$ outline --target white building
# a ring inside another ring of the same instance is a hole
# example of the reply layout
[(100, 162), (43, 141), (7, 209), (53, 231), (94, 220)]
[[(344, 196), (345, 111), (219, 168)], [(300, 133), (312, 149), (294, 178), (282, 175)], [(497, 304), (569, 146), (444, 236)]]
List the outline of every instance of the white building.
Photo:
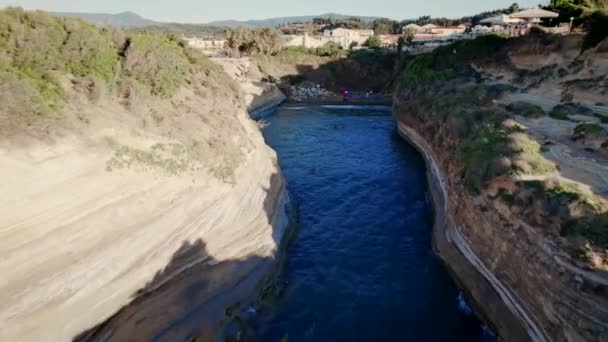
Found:
[(344, 48), (348, 48), (354, 43), (361, 45), (368, 39), (374, 35), (373, 30), (354, 30), (342, 28), (338, 28), (333, 30), (325, 30), (322, 39), (326, 42), (333, 42), (340, 46)]
[(296, 35), (288, 36), (284, 45), (285, 46), (294, 47), (317, 48), (323, 46), (326, 42), (319, 37), (311, 36), (310, 37), (308, 33), (304, 33), (304, 35)]

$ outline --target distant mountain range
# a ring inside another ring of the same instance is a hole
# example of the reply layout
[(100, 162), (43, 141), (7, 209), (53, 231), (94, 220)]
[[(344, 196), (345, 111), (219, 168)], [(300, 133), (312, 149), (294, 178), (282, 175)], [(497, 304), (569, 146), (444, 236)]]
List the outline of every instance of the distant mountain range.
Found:
[(305, 22), (312, 21), (313, 18), (327, 18), (344, 19), (353, 17), (361, 19), (363, 21), (369, 22), (379, 18), (380, 17), (362, 16), (355, 16), (332, 13), (325, 14), (319, 15), (302, 16), (280, 17), (257, 20), (248, 20), (242, 21), (234, 20), (214, 21), (209, 23), (209, 25), (231, 27), (246, 27), (250, 28), (265, 27), (276, 27), (283, 24), (298, 22)]
[[(96, 13), (57, 12), (56, 12), (53, 15), (81, 18), (97, 25), (112, 26), (127, 28), (140, 28), (148, 26), (155, 26), (170, 25), (171, 23), (160, 22), (144, 18), (136, 13), (130, 12), (124, 12), (116, 14)], [(282, 24), (311, 21), (316, 17), (328, 18), (345, 19), (351, 17), (359, 18), (364, 21), (372, 21), (379, 17), (359, 16), (353, 16), (333, 13), (321, 14), (323, 15), (305, 16), (279, 17), (259, 20), (245, 20), (243, 21), (233, 20), (213, 21), (205, 25), (227, 27), (245, 27), (249, 28), (266, 27), (276, 27)]]
[(133, 12), (124, 12), (116, 14), (94, 13), (59, 12), (55, 12), (51, 14), (62, 16), (80, 18), (95, 24), (105, 26), (113, 26), (127, 28), (137, 28), (142, 27), (162, 24), (162, 23), (147, 19)]

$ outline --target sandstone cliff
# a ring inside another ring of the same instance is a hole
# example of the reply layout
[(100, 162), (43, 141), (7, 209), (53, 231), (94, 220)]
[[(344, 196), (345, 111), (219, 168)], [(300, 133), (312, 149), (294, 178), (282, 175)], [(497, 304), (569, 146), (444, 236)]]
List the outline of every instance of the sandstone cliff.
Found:
[(262, 113), (282, 103), (286, 98), (276, 84), (263, 80), (263, 76), (259, 72), (256, 65), (247, 57), (241, 58), (214, 58), (213, 61), (221, 65), (227, 74), (238, 83), (243, 93), (245, 102), (249, 112), (256, 118), (258, 113)]
[[(590, 50), (581, 53), (582, 38), (576, 37), (533, 36), (509, 40), (487, 37), (469, 42), (460, 42), (412, 60), (406, 66), (394, 98), (394, 113), (401, 133), (425, 154), (436, 209), (435, 244), (438, 252), (467, 290), (483, 314), (506, 340), (530, 339), (535, 340), (603, 341), (608, 339), (608, 279), (607, 272), (608, 232), (606, 199), (600, 190), (606, 185), (606, 162), (600, 150), (580, 147), (571, 138), (579, 125), (593, 125), (594, 129), (602, 130), (605, 120), (607, 41)], [(559, 105), (576, 109), (559, 119), (556, 110)]]
[(198, 309), (197, 324), (178, 332), (194, 335), (215, 330), (226, 317), (226, 309), (248, 298), (272, 266), (287, 224), (286, 209), (288, 198), (274, 152), (266, 146), (256, 124), (249, 118), (244, 98), (238, 86), (219, 67), (168, 35), (132, 34), (98, 28), (77, 20), (50, 17), (43, 13), (9, 9), (0, 12), (0, 168), (2, 199), (0, 206), (0, 340), (13, 341), (69, 340), (79, 338), (145, 339), (161, 333), (171, 337), (173, 325)]

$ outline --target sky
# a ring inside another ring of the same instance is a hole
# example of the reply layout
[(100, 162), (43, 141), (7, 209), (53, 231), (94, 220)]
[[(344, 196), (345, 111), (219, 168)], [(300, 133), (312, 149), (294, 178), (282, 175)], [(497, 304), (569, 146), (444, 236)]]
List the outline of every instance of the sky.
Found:
[[(349, 0), (161, 0), (4, 0), (0, 0), (0, 6), (19, 6), (28, 9), (39, 9), (51, 11), (116, 13), (130, 10), (152, 20), (178, 22), (201, 23), (218, 20), (232, 19), (241, 20), (288, 16), (311, 15), (327, 13), (387, 17), (393, 19), (408, 19), (426, 15), (437, 17), (460, 17), (474, 14), (487, 10), (507, 7), (515, 0)], [(533, 7), (548, 0), (519, 0), (520, 7)]]

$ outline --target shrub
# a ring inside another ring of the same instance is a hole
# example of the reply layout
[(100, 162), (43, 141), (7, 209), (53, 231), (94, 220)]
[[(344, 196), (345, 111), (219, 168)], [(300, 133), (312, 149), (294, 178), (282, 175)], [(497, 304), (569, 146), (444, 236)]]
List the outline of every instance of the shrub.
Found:
[(594, 113), (593, 116), (601, 120), (600, 121), (600, 122), (605, 124), (608, 123), (608, 116), (602, 115), (603, 114)]
[(373, 35), (366, 40), (363, 45), (368, 47), (376, 49), (381, 47), (381, 42), (379, 38), (377, 36)]
[(507, 136), (505, 131), (492, 125), (484, 125), (473, 130), (470, 135), (461, 142), (459, 146), (457, 156), (464, 164), (465, 179), (471, 190), (477, 191), (486, 185), (487, 181), (508, 170), (501, 168), (500, 158), (504, 156), (507, 152)]
[(115, 42), (116, 30), (102, 29), (78, 19), (57, 17), (41, 12), (28, 12), (18, 8), (9, 8), (0, 12), (0, 71), (3, 75), (2, 79), (13, 84), (13, 88), (23, 90), (19, 97), (27, 96), (22, 102), (31, 102), (29, 109), (22, 106), (23, 111), (41, 115), (56, 115), (60, 108), (62, 88), (54, 75), (58, 73), (70, 73), (77, 77), (101, 79), (112, 86), (119, 75), (119, 58)]
[(297, 58), (308, 55), (309, 56), (332, 57), (342, 57), (348, 55), (348, 51), (341, 49), (335, 42), (329, 42), (318, 48), (292, 47), (286, 47), (281, 50), (280, 54), (286, 55)]
[(593, 123), (582, 123), (575, 127), (574, 131), (574, 135), (575, 139), (583, 138), (596, 135), (604, 135), (607, 133), (605, 129), (601, 126), (597, 124)]
[(589, 240), (592, 244), (597, 245), (601, 248), (608, 249), (608, 215), (599, 215), (591, 218), (585, 218), (572, 220), (568, 222), (564, 230), (567, 235), (576, 235), (581, 236)]
[[(31, 12), (16, 8), (0, 9), (0, 78), (3, 104), (9, 113), (17, 115), (32, 114), (57, 117), (61, 108), (63, 90), (58, 78), (68, 73), (80, 79), (73, 80), (73, 84), (88, 84), (84, 88), (92, 94), (98, 93), (98, 85), (104, 83), (112, 88), (119, 80), (124, 86), (134, 79), (143, 84), (154, 94), (169, 96), (188, 78), (192, 78), (199, 71), (220, 70), (200, 53), (192, 50), (171, 35), (143, 33), (132, 33), (129, 38), (121, 30), (100, 28), (79, 19), (57, 17), (41, 12)], [(127, 98), (131, 98), (129, 87), (121, 87)]]
[(190, 61), (184, 53), (182, 48), (175, 37), (166, 34), (146, 33), (136, 33), (129, 38), (129, 47), (126, 53), (123, 65), (123, 71), (125, 75), (132, 77), (138, 81), (150, 87), (152, 94), (168, 97), (174, 94), (177, 89), (184, 81), (186, 76), (191, 70), (191, 66)]
[(402, 82), (407, 86), (412, 87), (424, 83), (429, 83), (441, 81), (444, 81), (454, 76), (454, 71), (451, 69), (439, 69), (434, 67), (433, 62), (433, 57), (430, 55), (422, 55), (416, 57), (407, 64), (402, 74)]
[(472, 60), (493, 57), (495, 62), (500, 54), (496, 51), (501, 51), (505, 44), (509, 38), (496, 35), (487, 35), (471, 40), (460, 40), (445, 46), (438, 47), (431, 53), (414, 57), (411, 61), (407, 63), (403, 71), (402, 76), (403, 83), (408, 86), (414, 86), (421, 83), (443, 81), (454, 77), (458, 71), (465, 70), (470, 70), (469, 64)]
[(259, 28), (254, 30), (243, 28), (238, 28), (234, 29), (226, 30), (226, 43), (225, 50), (230, 55), (253, 55), (257, 54), (274, 55), (280, 52), (282, 46), (281, 35), (279, 31), (269, 28)]
[(340, 54), (341, 49), (340, 48), (336, 43), (332, 42), (329, 42), (323, 45), (323, 46), (316, 49), (316, 55), (321, 56), (335, 56), (339, 54)]
[(549, 114), (549, 116), (555, 119), (562, 120), (569, 120), (569, 116), (571, 113), (570, 109), (566, 106), (562, 105), (558, 105), (553, 108)]
[(542, 147), (537, 141), (530, 139), (525, 133), (514, 133), (509, 135), (510, 147), (513, 160), (513, 168), (511, 171), (516, 174), (520, 174), (541, 175), (551, 173), (557, 171), (555, 163), (544, 158), (541, 153)]
[(515, 113), (523, 116), (529, 118), (538, 118), (543, 116), (546, 114), (544, 110), (540, 106), (520, 101), (507, 106), (507, 109)]
[(67, 37), (62, 48), (62, 56), (66, 64), (67, 70), (77, 76), (83, 77), (88, 76), (95, 76), (100, 78), (107, 82), (112, 81), (115, 76), (118, 67), (119, 57), (117, 51), (114, 47), (110, 35), (96, 27), (81, 20), (74, 20), (72, 21), (66, 21), (65, 26)]
[(14, 68), (2, 68), (0, 71), (0, 99), (4, 109), (11, 115), (20, 115), (31, 114), (48, 117), (56, 117), (61, 107), (59, 101), (62, 93), (61, 88), (59, 84), (52, 75), (48, 74), (39, 76), (29, 74), (21, 70)]

